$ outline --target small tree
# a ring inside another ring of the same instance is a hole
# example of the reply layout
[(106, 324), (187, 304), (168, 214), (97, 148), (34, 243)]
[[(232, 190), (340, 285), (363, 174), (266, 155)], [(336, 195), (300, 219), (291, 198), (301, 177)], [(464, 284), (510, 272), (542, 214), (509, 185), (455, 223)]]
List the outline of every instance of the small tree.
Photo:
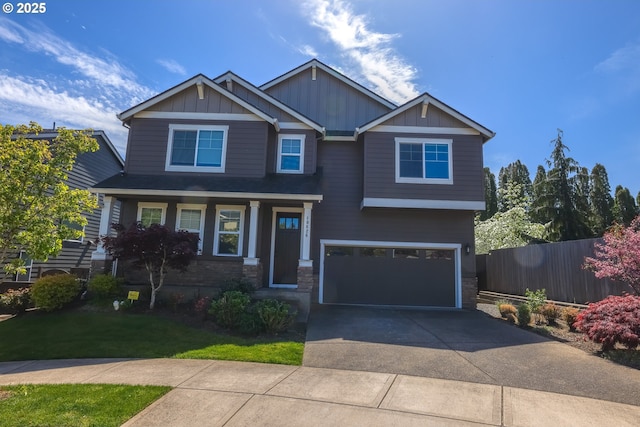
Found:
[(131, 265), (136, 268), (144, 269), (148, 272), (151, 289), (150, 309), (154, 309), (157, 292), (162, 288), (169, 267), (184, 272), (197, 254), (197, 244), (199, 239), (197, 235), (182, 231), (175, 231), (163, 225), (157, 224), (152, 224), (148, 227), (144, 227), (141, 223), (135, 222), (127, 230), (121, 224), (114, 224), (113, 228), (117, 231), (117, 236), (113, 237), (107, 236), (101, 238), (105, 248), (117, 259), (131, 261)]
[(627, 228), (622, 225), (616, 225), (603, 235), (604, 243), (596, 243), (594, 249), (595, 256), (585, 258), (584, 268), (594, 271), (596, 278), (608, 278), (626, 283), (634, 290), (637, 295), (640, 295), (640, 216), (637, 216)]
[(23, 249), (33, 259), (46, 261), (48, 257), (59, 253), (62, 247), (63, 240), (77, 238), (83, 236), (82, 227), (88, 223), (85, 215), (98, 207), (95, 198), (86, 190), (70, 188), (67, 184), (68, 176), (79, 154), (96, 151), (98, 147), (96, 140), (90, 137), (90, 131), (77, 131), (61, 128), (57, 129), (57, 136), (52, 141), (36, 137), (43, 129), (33, 121), (29, 126), (23, 125), (16, 126), (0, 125), (0, 264), (8, 274), (24, 270), (22, 259), (9, 260)]

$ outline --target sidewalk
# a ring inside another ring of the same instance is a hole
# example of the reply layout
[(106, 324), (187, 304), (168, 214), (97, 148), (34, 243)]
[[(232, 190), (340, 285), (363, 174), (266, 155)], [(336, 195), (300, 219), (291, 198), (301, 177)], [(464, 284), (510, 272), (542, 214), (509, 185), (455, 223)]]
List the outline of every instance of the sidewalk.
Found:
[(124, 426), (244, 426), (249, 425), (272, 426), (332, 426), (337, 425), (396, 426), (479, 426), (576, 426), (599, 425), (636, 426), (640, 417), (640, 407), (580, 397), (487, 384), (483, 384), (392, 374), (267, 364), (202, 360), (158, 359), (79, 359), (0, 363), (0, 385), (31, 383), (113, 383), (168, 385), (174, 389), (127, 422)]

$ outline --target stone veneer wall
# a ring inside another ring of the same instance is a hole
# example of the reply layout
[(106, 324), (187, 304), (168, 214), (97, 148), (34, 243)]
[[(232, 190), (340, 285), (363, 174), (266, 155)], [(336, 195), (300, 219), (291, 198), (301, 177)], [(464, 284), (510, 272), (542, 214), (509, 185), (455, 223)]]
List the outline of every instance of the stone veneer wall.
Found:
[[(181, 272), (176, 270), (170, 270), (165, 278), (165, 284), (169, 286), (200, 286), (219, 287), (230, 278), (243, 278), (243, 259), (219, 259), (203, 260), (199, 259), (191, 263), (185, 272)], [(118, 264), (118, 275), (122, 275), (127, 283), (132, 285), (143, 284), (148, 284), (148, 272), (144, 269), (134, 269), (122, 263)]]
[(462, 308), (469, 309), (476, 309), (477, 292), (478, 292), (477, 277), (462, 277)]

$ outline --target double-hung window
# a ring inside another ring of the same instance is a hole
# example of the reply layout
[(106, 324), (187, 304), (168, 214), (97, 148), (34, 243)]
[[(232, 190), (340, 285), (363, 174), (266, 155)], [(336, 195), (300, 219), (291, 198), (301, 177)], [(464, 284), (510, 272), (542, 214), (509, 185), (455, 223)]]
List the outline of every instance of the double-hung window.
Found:
[(197, 252), (200, 256), (202, 252), (202, 246), (204, 230), (204, 224), (206, 205), (202, 204), (178, 204), (177, 207), (176, 230), (181, 231), (185, 231), (197, 235), (199, 239), (197, 247)]
[(452, 144), (452, 140), (438, 139), (400, 138), (396, 138), (396, 182), (401, 183), (453, 184)]
[(244, 217), (245, 206), (216, 206), (216, 213), (214, 249), (214, 255), (225, 256), (241, 256), (242, 252)]
[(181, 171), (186, 172), (190, 171), (203, 172), (224, 172), (227, 142), (228, 126), (180, 125), (172, 123), (169, 127), (169, 136), (165, 170), (170, 171)]
[(152, 224), (164, 224), (166, 219), (166, 213), (167, 203), (161, 203), (139, 202), (138, 204), (137, 221), (141, 223), (143, 226), (148, 227)]
[(305, 135), (289, 135), (283, 134), (278, 136), (278, 140), (277, 173), (303, 173), (304, 167), (304, 149)]

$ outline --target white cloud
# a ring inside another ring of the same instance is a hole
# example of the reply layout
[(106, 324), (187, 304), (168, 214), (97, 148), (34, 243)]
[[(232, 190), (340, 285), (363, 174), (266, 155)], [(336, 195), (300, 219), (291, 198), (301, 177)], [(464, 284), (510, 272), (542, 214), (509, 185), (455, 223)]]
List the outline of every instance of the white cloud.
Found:
[(605, 60), (596, 65), (595, 70), (598, 71), (612, 72), (625, 70), (630, 68), (633, 69), (640, 70), (640, 43), (630, 44), (615, 51)]
[(387, 34), (376, 32), (370, 29), (365, 15), (355, 15), (349, 3), (339, 0), (311, 0), (304, 4), (305, 13), (309, 15), (312, 25), (326, 31), (328, 37), (353, 64), (356, 68), (356, 72), (370, 83), (374, 91), (396, 103), (403, 103), (415, 97), (419, 94), (413, 81), (416, 76), (416, 69), (404, 61), (391, 47), (391, 43), (399, 34)]
[(298, 48), (298, 50), (301, 54), (312, 57), (317, 57), (318, 55), (317, 51), (311, 46), (306, 44), (304, 44)]
[(178, 74), (183, 76), (187, 74), (186, 69), (175, 60), (167, 59), (159, 59), (155, 61), (163, 67), (168, 71), (172, 73)]

